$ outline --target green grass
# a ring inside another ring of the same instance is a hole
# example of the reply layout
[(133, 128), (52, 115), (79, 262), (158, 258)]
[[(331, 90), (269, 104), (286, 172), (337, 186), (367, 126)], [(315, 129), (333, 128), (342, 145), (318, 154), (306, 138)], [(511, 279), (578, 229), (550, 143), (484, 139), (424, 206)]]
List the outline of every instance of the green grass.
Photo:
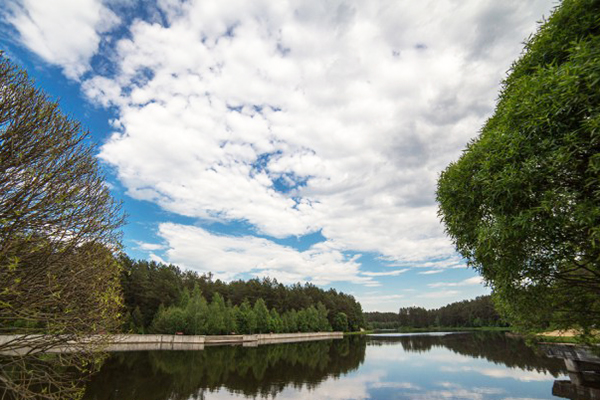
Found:
[(376, 330), (368, 331), (372, 333), (385, 332), (408, 333), (431, 332), (443, 332), (450, 331), (448, 332), (463, 331), (488, 331), (503, 332), (507, 332), (511, 331), (511, 327), (435, 327), (421, 328), (406, 327), (390, 330)]
[(549, 336), (539, 335), (534, 338), (535, 342), (542, 343), (560, 343), (577, 344), (581, 344), (581, 341), (578, 340), (574, 337), (564, 337)]

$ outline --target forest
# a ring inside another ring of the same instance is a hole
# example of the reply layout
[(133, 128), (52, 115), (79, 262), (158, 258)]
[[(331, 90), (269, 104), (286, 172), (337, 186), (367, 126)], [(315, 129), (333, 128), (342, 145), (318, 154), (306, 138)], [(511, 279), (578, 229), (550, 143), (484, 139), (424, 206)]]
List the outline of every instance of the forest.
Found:
[(369, 328), (376, 329), (415, 328), (440, 327), (487, 327), (508, 326), (495, 309), (490, 296), (480, 296), (472, 300), (466, 300), (449, 304), (440, 308), (428, 310), (422, 307), (412, 307), (400, 308), (398, 313), (388, 312), (368, 312), (364, 313), (366, 322)]
[(262, 279), (238, 280), (227, 283), (218, 279), (214, 280), (211, 274), (199, 274), (193, 271), (183, 271), (177, 266), (143, 260), (135, 260), (122, 254), (118, 259), (122, 266), (121, 281), (125, 310), (122, 328), (123, 332), (144, 333), (164, 333), (207, 334), (288, 332), (329, 331), (356, 331), (365, 326), (361, 305), (354, 297), (332, 289), (326, 291), (309, 283), (287, 286), (269, 278)]

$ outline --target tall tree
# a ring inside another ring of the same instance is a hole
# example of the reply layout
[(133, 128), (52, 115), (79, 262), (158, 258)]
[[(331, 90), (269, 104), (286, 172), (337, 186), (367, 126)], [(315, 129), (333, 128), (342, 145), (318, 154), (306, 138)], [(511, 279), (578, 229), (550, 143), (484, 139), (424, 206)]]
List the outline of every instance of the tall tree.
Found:
[(600, 323), (600, 89), (600, 2), (593, 0), (564, 0), (526, 45), (524, 54), (513, 66), (503, 85), (494, 115), (486, 123), (479, 136), (469, 144), (459, 160), (448, 167), (439, 178), (437, 194), (442, 219), (458, 250), (491, 286), (500, 309), (513, 325), (529, 330), (556, 328), (579, 328), (588, 333)]
[[(25, 72), (18, 70), (0, 53), (0, 334), (28, 334), (0, 345), (0, 354), (25, 346), (33, 350), (28, 357), (11, 357), (0, 362), (0, 383), (19, 397), (26, 397), (33, 388), (43, 387), (48, 399), (57, 391), (66, 390), (50, 358), (32, 355), (57, 347), (84, 334), (106, 332), (115, 330), (122, 301), (119, 286), (119, 264), (113, 256), (120, 248), (120, 227), (123, 221), (120, 205), (111, 197), (94, 155), (94, 148), (79, 123), (62, 114), (58, 106), (30, 82)], [(78, 354), (61, 358), (61, 363), (70, 357), (72, 365), (82, 367), (92, 358), (91, 347), (81, 347)], [(36, 375), (36, 365), (44, 370)], [(54, 335), (31, 335), (49, 333)]]

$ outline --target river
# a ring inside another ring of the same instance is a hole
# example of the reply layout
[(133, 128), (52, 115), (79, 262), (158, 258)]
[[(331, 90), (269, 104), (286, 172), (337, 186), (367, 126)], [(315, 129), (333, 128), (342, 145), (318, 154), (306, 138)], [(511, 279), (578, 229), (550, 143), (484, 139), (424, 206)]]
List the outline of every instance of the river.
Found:
[(556, 398), (551, 394), (555, 380), (568, 380), (564, 363), (561, 359), (549, 358), (529, 347), (522, 340), (506, 337), (503, 333), (475, 332), (471, 333), (425, 334), (397, 334), (347, 337), (343, 339), (252, 347), (232, 346), (207, 347), (199, 351), (137, 351), (112, 353), (100, 370), (87, 385), (84, 400), (174, 400), (240, 398), (311, 399), (542, 399)]

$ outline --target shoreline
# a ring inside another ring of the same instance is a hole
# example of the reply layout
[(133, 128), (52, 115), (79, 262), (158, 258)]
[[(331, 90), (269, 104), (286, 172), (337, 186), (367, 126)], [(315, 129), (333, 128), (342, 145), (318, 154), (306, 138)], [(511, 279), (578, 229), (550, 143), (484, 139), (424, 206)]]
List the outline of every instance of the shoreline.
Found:
[[(158, 334), (120, 334), (101, 336), (97, 335), (85, 337), (78, 341), (69, 341), (46, 351), (50, 353), (64, 353), (77, 351), (88, 343), (101, 343), (99, 351), (113, 352), (124, 351), (159, 350), (202, 350), (207, 346), (234, 345), (241, 345), (245, 347), (256, 347), (261, 345), (337, 339), (343, 339), (343, 332), (308, 332), (306, 333), (280, 333), (241, 335), (180, 335)], [(15, 356), (29, 351), (28, 347), (12, 347), (1, 353)], [(0, 335), (0, 346), (18, 338), (23, 335)]]

